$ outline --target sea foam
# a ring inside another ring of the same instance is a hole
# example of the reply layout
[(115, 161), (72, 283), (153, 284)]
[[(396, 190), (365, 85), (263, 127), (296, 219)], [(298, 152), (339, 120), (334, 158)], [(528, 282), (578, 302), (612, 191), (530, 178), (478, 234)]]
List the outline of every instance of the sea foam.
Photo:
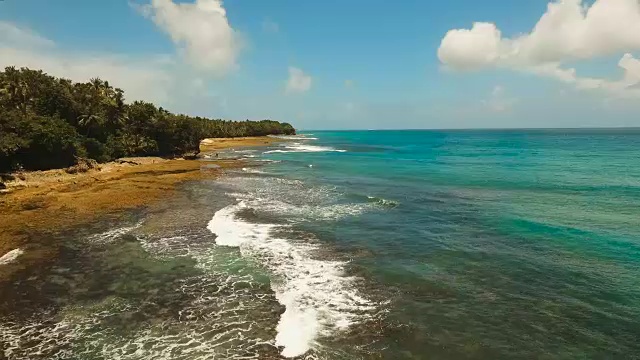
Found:
[(250, 208), (245, 200), (217, 211), (208, 225), (208, 229), (217, 235), (216, 244), (224, 246), (238, 247), (242, 255), (256, 259), (262, 263), (273, 275), (272, 286), (278, 300), (286, 309), (282, 315), (277, 326), (276, 346), (283, 347), (282, 356), (293, 357), (303, 355), (315, 346), (319, 337), (332, 335), (338, 332), (346, 330), (353, 324), (364, 318), (366, 313), (374, 309), (375, 305), (367, 299), (361, 296), (356, 288), (356, 278), (345, 276), (344, 270), (345, 262), (314, 259), (313, 253), (318, 250), (317, 246), (306, 242), (286, 239), (276, 236), (275, 231), (287, 231), (286, 227), (270, 224), (251, 223), (241, 218), (239, 213)]
[[(278, 320), (271, 312), (277, 302), (252, 275), (244, 271), (228, 272), (228, 268), (237, 268), (238, 257), (230, 258), (221, 253), (206, 240), (212, 237), (207, 229), (187, 230), (158, 237), (134, 231), (142, 224), (120, 227), (84, 239), (91, 246), (110, 246), (128, 235), (137, 240), (148, 254), (166, 264), (185, 256), (197, 261), (195, 266), (202, 271), (173, 281), (170, 294), (157, 293), (147, 300), (110, 296), (90, 302), (62, 307), (55, 312), (46, 309), (33, 313), (28, 320), (18, 322), (6, 317), (0, 320), (0, 353), (14, 360), (29, 360), (35, 357), (51, 359), (81, 359), (98, 358), (128, 360), (157, 359), (259, 359), (272, 356), (274, 340), (254, 329), (275, 328)], [(147, 313), (149, 302), (155, 307), (158, 299), (180, 299), (179, 309), (162, 308), (166, 312), (178, 311), (175, 316), (165, 317)], [(140, 325), (137, 320), (127, 320), (131, 313), (143, 318), (151, 315), (156, 321)], [(116, 326), (125, 320), (132, 331), (120, 332)], [(127, 282), (126, 277), (118, 277), (118, 281)]]
[[(318, 138), (312, 137), (310, 137), (306, 135), (268, 135), (269, 137), (287, 140), (318, 140)], [(312, 134), (307, 134), (310, 135), (314, 135)]]
[(125, 226), (119, 227), (105, 231), (101, 233), (91, 235), (88, 239), (89, 242), (95, 244), (102, 244), (109, 243), (117, 239), (121, 236), (129, 233), (141, 227), (144, 221), (143, 219), (137, 223), (133, 225), (129, 226)]
[(346, 150), (341, 149), (337, 149), (330, 147), (305, 144), (297, 143), (293, 143), (291, 144), (287, 144), (283, 145), (284, 149), (279, 149), (266, 151), (265, 154), (276, 153), (284, 153), (305, 152), (346, 152)]

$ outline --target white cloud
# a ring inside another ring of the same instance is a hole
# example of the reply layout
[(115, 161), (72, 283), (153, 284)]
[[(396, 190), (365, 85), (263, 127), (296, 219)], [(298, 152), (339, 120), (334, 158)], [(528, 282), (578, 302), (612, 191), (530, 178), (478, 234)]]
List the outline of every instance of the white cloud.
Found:
[[(639, 62), (628, 52), (640, 50), (640, 2), (636, 0), (596, 0), (590, 7), (581, 0), (557, 0), (548, 4), (547, 10), (530, 33), (510, 38), (502, 36), (501, 31), (492, 23), (474, 23), (471, 29), (451, 29), (444, 37), (438, 50), (438, 57), (446, 67), (455, 70), (477, 70), (490, 67), (514, 69), (555, 78), (581, 89), (600, 89), (619, 96), (635, 96), (640, 94), (634, 87), (640, 83)], [(601, 79), (579, 77), (574, 68), (562, 66), (567, 62), (583, 60), (626, 53), (619, 64), (625, 74), (622, 80), (616, 81)]]
[(172, 40), (181, 50), (187, 61), (199, 70), (218, 75), (222, 75), (236, 68), (236, 60), (241, 47), (239, 37), (228, 21), (222, 1), (218, 0), (197, 0), (193, 3), (175, 3), (171, 0), (152, 0), (150, 4), (141, 8), (143, 14), (152, 18), (155, 24), (170, 36)]
[(75, 81), (87, 81), (91, 78), (98, 77), (108, 81), (115, 86), (123, 88), (126, 92), (127, 98), (133, 100), (144, 100), (164, 103), (167, 99), (171, 81), (169, 68), (173, 64), (168, 56), (151, 56), (136, 58), (121, 55), (107, 54), (92, 54), (63, 51), (57, 48), (55, 42), (39, 35), (29, 29), (12, 23), (0, 21), (0, 31), (9, 29), (9, 32), (1, 32), (0, 41), (0, 68), (10, 66), (40, 69), (51, 75), (68, 78)]
[(312, 83), (312, 77), (304, 73), (301, 69), (294, 67), (289, 67), (289, 77), (287, 81), (286, 88), (286, 93), (300, 92), (304, 92), (308, 91), (311, 87)]
[(438, 51), (438, 56), (441, 62), (452, 69), (465, 70), (473, 70), (497, 64), (500, 59), (501, 38), (501, 34), (494, 24), (484, 23), (475, 23), (471, 30), (464, 29), (450, 30), (445, 36)]
[(49, 47), (54, 46), (54, 42), (41, 36), (29, 29), (6, 21), (0, 21), (0, 44), (7, 46), (36, 47)]
[(42, 36), (27, 28), (8, 22), (0, 21), (0, 29), (12, 29), (0, 34), (0, 70), (7, 66), (26, 67), (33, 69), (41, 69), (50, 75), (67, 78), (77, 82), (85, 82), (94, 77), (99, 77), (124, 90), (127, 101), (145, 100), (174, 111), (204, 116), (220, 116), (220, 111), (225, 111), (225, 100), (218, 94), (212, 93), (208, 82), (197, 73), (193, 73), (179, 61), (168, 55), (154, 54), (134, 57), (119, 54), (78, 52), (60, 49), (55, 42)]

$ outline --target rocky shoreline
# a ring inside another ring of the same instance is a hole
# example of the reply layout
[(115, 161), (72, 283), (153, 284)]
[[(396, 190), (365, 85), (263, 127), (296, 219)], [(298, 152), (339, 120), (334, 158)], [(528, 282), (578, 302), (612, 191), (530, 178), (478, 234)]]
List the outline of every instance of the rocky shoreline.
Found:
[[(247, 138), (206, 139), (201, 142), (201, 154), (209, 160), (166, 159), (154, 157), (128, 158), (100, 165), (81, 172), (61, 169), (13, 174), (0, 195), (0, 258), (4, 259), (0, 266), (0, 282), (9, 281), (22, 270), (42, 264), (49, 258), (56, 256), (55, 245), (40, 238), (55, 235), (90, 222), (98, 218), (118, 218), (124, 211), (153, 206), (176, 190), (177, 185), (186, 181), (217, 177), (224, 169), (243, 166), (243, 161), (216, 159), (215, 152), (240, 147), (264, 146), (283, 140), (269, 137), (252, 137)], [(34, 241), (34, 236), (40, 240)]]

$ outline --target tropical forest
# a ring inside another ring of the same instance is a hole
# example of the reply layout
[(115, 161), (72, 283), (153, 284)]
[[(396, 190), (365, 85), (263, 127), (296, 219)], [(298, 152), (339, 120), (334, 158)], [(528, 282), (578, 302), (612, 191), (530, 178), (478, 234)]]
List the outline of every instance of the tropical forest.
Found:
[(154, 104), (143, 101), (126, 102), (124, 91), (99, 78), (83, 83), (48, 75), (42, 71), (23, 68), (7, 67), (0, 75), (0, 171), (25, 170), (40, 170), (69, 167), (81, 161), (91, 160), (101, 163), (128, 156), (153, 156), (174, 157), (198, 153), (200, 141), (205, 138), (234, 137), (295, 134), (295, 129), (289, 124), (271, 120), (249, 121), (232, 121), (175, 114)]

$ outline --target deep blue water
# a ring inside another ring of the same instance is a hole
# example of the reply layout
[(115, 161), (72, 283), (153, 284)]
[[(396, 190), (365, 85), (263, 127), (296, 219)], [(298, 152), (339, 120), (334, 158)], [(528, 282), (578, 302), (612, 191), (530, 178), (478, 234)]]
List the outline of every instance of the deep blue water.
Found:
[(378, 345), (384, 358), (458, 359), (463, 358), (640, 358), (640, 131), (623, 129), (615, 130), (449, 131), (354, 131), (336, 132), (314, 131), (304, 134), (314, 139), (285, 144), (277, 151), (264, 155), (269, 159), (282, 161), (265, 166), (270, 176), (300, 180), (307, 186), (332, 189), (337, 195), (331, 204), (380, 204), (364, 207), (350, 215), (333, 218), (317, 217), (296, 225), (318, 236), (322, 243), (343, 254), (350, 254), (349, 273), (365, 279), (371, 292), (388, 300)]

